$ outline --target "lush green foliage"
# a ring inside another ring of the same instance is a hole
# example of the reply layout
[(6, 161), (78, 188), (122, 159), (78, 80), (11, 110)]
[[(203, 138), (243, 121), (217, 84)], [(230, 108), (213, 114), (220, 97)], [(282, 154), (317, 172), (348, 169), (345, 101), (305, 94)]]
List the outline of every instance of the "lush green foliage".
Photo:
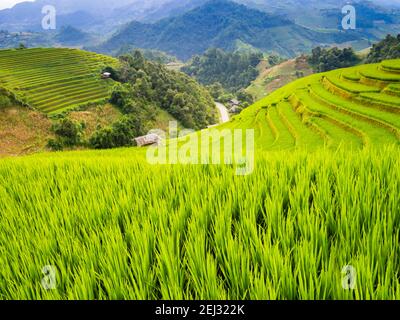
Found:
[(369, 63), (374, 63), (389, 59), (396, 59), (400, 58), (400, 34), (396, 36), (389, 35), (383, 40), (376, 44), (374, 44), (370, 52), (367, 57), (366, 62)]
[[(254, 174), (238, 178), (231, 166), (149, 166), (136, 150), (66, 153), (0, 161), (0, 249), (0, 299), (11, 299), (400, 299), (400, 262), (399, 258), (400, 202), (400, 152), (398, 148), (383, 148), (378, 151), (367, 150), (352, 153), (347, 150), (338, 152), (321, 151), (316, 153), (296, 152), (259, 155)], [(42, 267), (50, 264), (57, 269), (55, 290), (44, 290), (41, 285)], [(352, 265), (357, 271), (356, 290), (342, 289), (342, 267)]]
[(49, 148), (55, 151), (61, 151), (65, 147), (72, 147), (80, 145), (82, 142), (82, 138), (84, 126), (83, 124), (66, 118), (62, 118), (62, 119), (54, 123), (52, 129), (56, 135), (56, 139), (50, 139), (48, 143)]
[(133, 46), (129, 45), (122, 47), (116, 55), (119, 56), (129, 54), (134, 54), (135, 51), (139, 51), (143, 54), (144, 58), (150, 61), (162, 64), (167, 64), (171, 62), (178, 62), (177, 58), (164, 52), (159, 50), (145, 49), (137, 48)]
[(65, 139), (65, 143), (69, 145), (74, 145), (80, 142), (81, 137), (83, 129), (83, 125), (69, 119), (64, 118), (54, 125), (53, 128), (54, 132), (59, 136), (64, 138)]
[(280, 56), (276, 55), (269, 55), (267, 59), (270, 66), (274, 66), (280, 64), (280, 63), (284, 61), (283, 60)]
[(189, 128), (200, 129), (204, 128), (211, 124), (215, 123), (216, 112), (213, 100), (207, 90), (202, 87), (192, 79), (182, 73), (169, 70), (162, 65), (148, 61), (144, 58), (140, 51), (136, 51), (131, 55), (121, 56), (121, 66), (117, 73), (117, 79), (123, 83), (114, 88), (112, 94), (111, 102), (117, 105), (127, 114), (133, 114), (145, 121), (154, 110), (154, 106), (164, 109), (181, 122), (182, 125)]
[(0, 92), (0, 108), (3, 108), (7, 107), (11, 105), (11, 100), (5, 95)]
[(219, 49), (209, 49), (201, 56), (195, 56), (188, 65), (182, 68), (182, 71), (195, 78), (201, 83), (206, 85), (210, 85), (215, 83), (219, 83), (223, 86), (225, 90), (232, 92), (248, 87), (253, 80), (258, 76), (257, 66), (263, 57), (262, 53), (248, 53), (250, 54), (236, 52), (234, 53), (225, 52)]
[(11, 50), (0, 50), (0, 86), (14, 96), (16, 100), (47, 113), (59, 113), (71, 108), (95, 102), (104, 101), (110, 97), (109, 90), (113, 80), (101, 80), (101, 71), (106, 65), (116, 66), (118, 61), (112, 58), (78, 50), (66, 49), (39, 49)]
[(150, 127), (146, 127), (146, 122), (136, 115), (132, 114), (133, 115), (126, 116), (114, 123), (109, 127), (103, 128), (95, 132), (93, 136), (90, 139), (89, 144), (92, 148), (99, 149), (108, 149), (126, 146), (134, 146), (134, 138), (142, 135), (146, 134)]
[(350, 67), (355, 65), (361, 62), (361, 59), (357, 56), (352, 48), (339, 49), (336, 47), (328, 49), (324, 49), (320, 47), (316, 47), (318, 48), (313, 49), (311, 55), (308, 60), (310, 64), (316, 72), (324, 72), (341, 68)]

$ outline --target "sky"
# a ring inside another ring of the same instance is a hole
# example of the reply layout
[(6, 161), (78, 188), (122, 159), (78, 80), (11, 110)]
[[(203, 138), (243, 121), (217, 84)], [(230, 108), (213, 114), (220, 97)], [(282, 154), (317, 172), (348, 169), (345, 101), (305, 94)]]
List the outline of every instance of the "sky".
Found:
[[(21, 2), (28, 1), (35, 1), (33, 0), (0, 0), (0, 9), (10, 8), (16, 4)], [(383, 2), (395, 4), (400, 4), (400, 0), (383, 0), (384, 1)], [(379, 3), (381, 0), (373, 0), (373, 2)], [(147, 0), (143, 0), (145, 1)]]
[(1, 9), (10, 8), (16, 4), (20, 2), (28, 1), (32, 1), (30, 0), (0, 0), (0, 11)]

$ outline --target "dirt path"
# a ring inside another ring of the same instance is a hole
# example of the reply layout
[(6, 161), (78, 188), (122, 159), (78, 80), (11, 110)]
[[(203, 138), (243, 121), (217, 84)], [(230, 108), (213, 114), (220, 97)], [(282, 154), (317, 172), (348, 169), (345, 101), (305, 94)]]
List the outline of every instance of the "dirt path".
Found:
[(218, 109), (220, 113), (220, 121), (221, 125), (223, 123), (229, 122), (230, 119), (228, 109), (222, 104), (218, 102), (215, 103), (215, 104)]

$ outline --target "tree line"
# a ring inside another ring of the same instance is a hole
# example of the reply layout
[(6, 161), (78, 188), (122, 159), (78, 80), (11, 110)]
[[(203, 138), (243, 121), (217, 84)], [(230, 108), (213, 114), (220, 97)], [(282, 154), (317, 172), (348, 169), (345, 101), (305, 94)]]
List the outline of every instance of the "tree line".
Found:
[(352, 48), (346, 48), (342, 49), (336, 48), (324, 48), (318, 47), (312, 50), (312, 52), (308, 59), (309, 64), (312, 66), (315, 72), (324, 72), (336, 69), (350, 67), (362, 63), (378, 63), (384, 60), (400, 58), (400, 34), (396, 36), (387, 35), (385, 39), (373, 45), (370, 51), (365, 59), (360, 58), (354, 51)]
[(252, 81), (256, 79), (258, 75), (257, 67), (261, 59), (263, 59), (263, 53), (258, 53), (226, 52), (220, 49), (214, 48), (210, 48), (202, 55), (194, 56), (187, 66), (183, 67), (182, 71), (198, 80), (201, 83), (205, 85), (211, 85), (215, 83), (220, 83), (225, 90), (229, 92), (235, 92), (250, 85)]

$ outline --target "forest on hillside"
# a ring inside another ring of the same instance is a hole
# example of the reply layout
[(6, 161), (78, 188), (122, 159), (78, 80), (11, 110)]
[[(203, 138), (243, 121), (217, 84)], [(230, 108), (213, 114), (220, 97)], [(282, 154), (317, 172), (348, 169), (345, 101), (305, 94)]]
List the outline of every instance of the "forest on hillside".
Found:
[(216, 83), (220, 83), (224, 89), (230, 92), (234, 92), (249, 86), (251, 82), (258, 76), (257, 66), (263, 57), (263, 53), (254, 53), (226, 52), (220, 49), (213, 48), (208, 50), (201, 56), (198, 55), (193, 58), (188, 65), (181, 69), (182, 71), (195, 78), (201, 83), (205, 85), (210, 85)]

